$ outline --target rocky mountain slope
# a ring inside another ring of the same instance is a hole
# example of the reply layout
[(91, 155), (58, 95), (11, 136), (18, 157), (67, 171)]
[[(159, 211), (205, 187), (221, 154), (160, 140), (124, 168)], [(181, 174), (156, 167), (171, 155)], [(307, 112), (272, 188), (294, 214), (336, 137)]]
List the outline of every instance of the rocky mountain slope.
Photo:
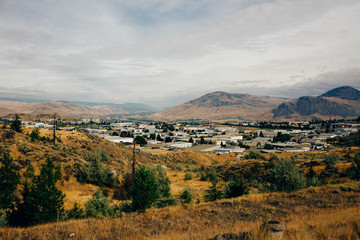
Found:
[(351, 87), (345, 86), (343, 87), (335, 88), (321, 95), (316, 97), (308, 96), (304, 96), (286, 103), (282, 103), (275, 109), (272, 111), (274, 119), (288, 119), (307, 120), (313, 118), (323, 119), (336, 118), (356, 117), (356, 116), (360, 115), (360, 91)]
[(268, 97), (261, 97), (244, 94), (237, 94), (222, 92), (218, 91), (218, 92), (209, 93), (199, 98), (170, 109), (151, 115), (157, 119), (167, 119), (172, 120), (176, 119), (205, 118), (223, 119), (228, 118), (238, 118), (250, 120), (258, 118), (257, 116), (276, 107), (280, 104), (286, 102), (287, 100), (278, 98)]

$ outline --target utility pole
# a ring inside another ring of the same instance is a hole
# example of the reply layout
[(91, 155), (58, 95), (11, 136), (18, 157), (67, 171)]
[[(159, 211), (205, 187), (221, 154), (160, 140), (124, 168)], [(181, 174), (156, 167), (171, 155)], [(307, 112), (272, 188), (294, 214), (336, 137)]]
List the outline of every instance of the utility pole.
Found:
[(135, 178), (135, 168), (136, 160), (135, 156), (136, 152), (136, 142), (134, 137), (133, 142), (133, 155), (132, 170), (132, 176), (134, 180)]
[(56, 127), (57, 123), (56, 118), (56, 113), (54, 114), (54, 118), (53, 133), (53, 143), (55, 146), (56, 142)]

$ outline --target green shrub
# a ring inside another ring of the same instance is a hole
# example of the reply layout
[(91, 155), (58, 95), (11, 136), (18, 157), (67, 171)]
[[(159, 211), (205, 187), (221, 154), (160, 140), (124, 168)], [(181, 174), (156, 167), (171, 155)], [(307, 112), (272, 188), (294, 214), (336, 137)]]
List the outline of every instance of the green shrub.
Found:
[(352, 165), (348, 170), (350, 178), (356, 180), (360, 180), (360, 151), (354, 155)]
[(102, 194), (100, 188), (92, 197), (89, 201), (85, 203), (85, 211), (86, 217), (97, 217), (99, 218), (112, 215), (112, 210), (110, 207), (110, 200), (108, 199)]
[(262, 159), (264, 158), (262, 154), (260, 152), (256, 151), (250, 151), (246, 156), (245, 154), (245, 159)]
[(282, 191), (289, 192), (304, 188), (306, 185), (306, 179), (304, 175), (300, 172), (296, 164), (291, 160), (287, 158), (284, 158), (279, 161), (272, 171), (271, 176), (271, 188), (276, 191)]
[(85, 158), (90, 164), (85, 164), (81, 166), (76, 175), (77, 179), (80, 183), (90, 183), (102, 187), (106, 186), (107, 187), (116, 187), (119, 183), (118, 177), (111, 172), (110, 169), (104, 167), (102, 163), (104, 161), (108, 161), (108, 156), (100, 152), (94, 154), (90, 154)]
[(194, 178), (193, 173), (189, 172), (187, 172), (186, 171), (185, 176), (184, 180), (188, 181), (186, 180), (192, 180)]
[(164, 208), (164, 207), (177, 205), (177, 201), (174, 197), (170, 196), (171, 197), (164, 198), (160, 198), (156, 201), (155, 206), (158, 208)]
[(84, 208), (83, 210), (79, 204), (75, 202), (75, 203), (72, 209), (69, 210), (67, 214), (67, 219), (80, 219), (85, 217), (85, 215)]

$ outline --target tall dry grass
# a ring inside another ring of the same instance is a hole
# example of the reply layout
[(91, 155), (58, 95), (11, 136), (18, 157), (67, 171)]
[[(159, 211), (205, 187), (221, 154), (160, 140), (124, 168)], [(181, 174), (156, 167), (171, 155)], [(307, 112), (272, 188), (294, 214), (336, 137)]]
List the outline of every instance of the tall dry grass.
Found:
[(360, 239), (360, 196), (358, 183), (354, 183), (354, 186), (336, 185), (309, 189), (293, 193), (276, 193), (254, 194), (233, 199), (227, 199), (212, 203), (202, 203), (197, 205), (168, 207), (163, 209), (151, 209), (144, 213), (136, 213), (126, 214), (118, 218), (74, 220), (70, 221), (43, 225), (26, 228), (6, 228), (0, 230), (0, 239), (41, 239), (50, 240), (67, 239), (70, 233), (76, 234), (72, 239), (176, 239), (210, 239), (220, 233), (231, 233), (251, 232), (251, 239), (270, 239), (260, 231), (260, 224), (267, 220), (278, 220), (287, 226), (284, 233), (285, 239), (313, 239), (318, 240), (329, 239)]

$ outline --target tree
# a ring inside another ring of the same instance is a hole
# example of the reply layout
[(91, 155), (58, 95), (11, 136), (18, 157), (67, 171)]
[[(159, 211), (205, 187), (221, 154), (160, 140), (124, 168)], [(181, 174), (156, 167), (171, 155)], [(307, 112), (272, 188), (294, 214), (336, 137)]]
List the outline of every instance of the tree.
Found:
[(223, 193), (219, 185), (218, 186), (218, 181), (211, 181), (211, 185), (208, 190), (205, 190), (205, 200), (208, 201), (215, 201), (223, 198)]
[(34, 128), (30, 134), (31, 141), (35, 141), (39, 139), (40, 139), (40, 132), (38, 128)]
[(192, 201), (192, 195), (190, 190), (185, 189), (181, 195), (180, 198), (182, 204), (190, 204)]
[(231, 198), (241, 196), (248, 193), (248, 190), (243, 180), (237, 176), (235, 176), (227, 185), (225, 191), (225, 197), (227, 198)]
[(194, 141), (192, 137), (191, 136), (188, 142), (190, 143), (194, 143)]
[(132, 186), (132, 202), (131, 206), (134, 211), (139, 211), (144, 212), (148, 208), (150, 208), (153, 203), (159, 198), (159, 187), (157, 182), (151, 170), (147, 169), (144, 165), (140, 169), (135, 172), (135, 177)]
[(136, 136), (134, 140), (136, 144), (137, 143), (140, 144), (142, 146), (146, 145), (147, 143), (146, 139), (144, 137), (140, 136)]
[(22, 200), (17, 203), (14, 210), (9, 218), (10, 225), (17, 226), (26, 226), (55, 221), (62, 215), (64, 208), (63, 209), (65, 195), (56, 186), (56, 182), (61, 179), (61, 172), (59, 167), (55, 167), (51, 159), (47, 159), (46, 164), (43, 164), (39, 175), (34, 175), (31, 169), (26, 173), (27, 177), (22, 185), (22, 190), (21, 192)]
[(15, 119), (16, 120), (12, 121), (10, 128), (15, 131), (17, 132), (21, 132), (22, 131), (21, 128), (21, 121), (18, 115), (19, 114), (15, 114)]
[(291, 139), (291, 135), (287, 134), (283, 134), (280, 132), (278, 132), (277, 137), (276, 135), (273, 139), (273, 142), (286, 142), (290, 140)]
[(304, 188), (306, 185), (306, 181), (305, 177), (299, 170), (297, 166), (293, 160), (287, 158), (283, 158), (276, 164), (271, 174), (271, 186), (273, 190), (289, 192)]
[(0, 209), (8, 209), (11, 207), (13, 200), (13, 194), (17, 188), (17, 186), (20, 181), (20, 176), (18, 172), (18, 169), (13, 162), (12, 158), (10, 157), (8, 152), (6, 151), (5, 150), (0, 158), (1, 165), (2, 164), (0, 168)]

